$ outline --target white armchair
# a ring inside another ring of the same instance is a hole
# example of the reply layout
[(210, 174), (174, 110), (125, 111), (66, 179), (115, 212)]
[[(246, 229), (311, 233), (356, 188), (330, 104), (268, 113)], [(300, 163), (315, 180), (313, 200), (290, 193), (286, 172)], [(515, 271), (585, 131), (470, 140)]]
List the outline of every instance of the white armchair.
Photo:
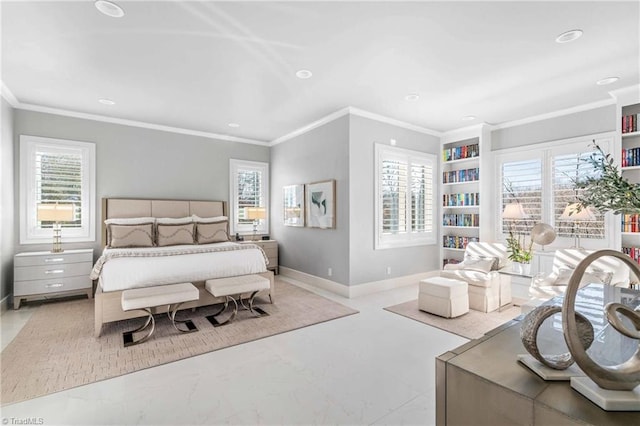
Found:
[[(579, 262), (592, 252), (584, 249), (559, 249), (555, 253), (551, 272), (547, 274), (543, 273), (534, 276), (530, 285), (529, 294), (532, 299), (527, 305), (536, 305), (551, 298), (564, 294), (573, 271)], [(581, 285), (592, 283), (602, 283), (627, 287), (629, 283), (629, 268), (617, 259), (610, 257), (603, 257), (592, 263), (583, 276)]]
[(511, 302), (511, 290), (509, 277), (501, 275), (497, 272), (508, 265), (508, 257), (505, 245), (500, 243), (472, 242), (466, 247), (463, 263), (445, 265), (443, 270), (431, 272), (431, 276), (439, 276), (468, 282), (469, 308), (484, 312), (490, 312), (498, 309), (499, 305), (503, 305)]

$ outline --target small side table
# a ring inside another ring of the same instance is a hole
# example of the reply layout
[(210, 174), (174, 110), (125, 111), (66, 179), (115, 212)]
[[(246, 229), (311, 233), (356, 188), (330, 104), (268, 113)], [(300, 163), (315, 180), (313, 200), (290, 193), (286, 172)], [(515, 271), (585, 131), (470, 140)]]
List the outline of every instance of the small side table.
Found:
[(243, 241), (236, 241), (236, 243), (243, 244), (253, 244), (257, 245), (262, 248), (269, 261), (269, 263), (266, 269), (273, 270), (276, 275), (279, 273), (278, 260), (278, 244), (276, 240), (245, 240)]

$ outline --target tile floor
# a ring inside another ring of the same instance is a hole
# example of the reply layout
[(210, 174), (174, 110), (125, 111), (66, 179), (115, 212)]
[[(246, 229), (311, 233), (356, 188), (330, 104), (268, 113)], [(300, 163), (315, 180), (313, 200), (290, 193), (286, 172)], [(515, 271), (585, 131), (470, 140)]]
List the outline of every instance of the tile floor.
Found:
[[(435, 356), (466, 342), (463, 338), (386, 311), (381, 308), (417, 298), (417, 286), (411, 286), (352, 299), (348, 299), (287, 279), (291, 282), (359, 310), (358, 314), (104, 381), (31, 400), (2, 407), (3, 424), (16, 424), (23, 419), (35, 419), (45, 425), (123, 425), (127, 424), (156, 425), (206, 424), (283, 425), (337, 424), (346, 425), (430, 425), (435, 423)], [(9, 310), (2, 317), (2, 349), (6, 346), (37, 307), (26, 306), (17, 311)]]

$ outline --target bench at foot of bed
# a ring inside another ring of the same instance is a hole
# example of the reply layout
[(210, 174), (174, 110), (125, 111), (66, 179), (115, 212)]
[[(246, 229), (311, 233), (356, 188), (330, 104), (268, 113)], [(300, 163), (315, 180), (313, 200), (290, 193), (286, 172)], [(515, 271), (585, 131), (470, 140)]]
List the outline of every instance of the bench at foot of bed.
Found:
[[(198, 331), (194, 323), (190, 320), (176, 320), (175, 317), (178, 310), (183, 303), (198, 300), (199, 296), (199, 290), (191, 283), (176, 284), (142, 288), (123, 291), (121, 300), (122, 308), (125, 312), (136, 310), (144, 311), (148, 316), (144, 325), (134, 330), (123, 333), (124, 347), (135, 345), (143, 342), (149, 339), (155, 331), (155, 321), (151, 309), (160, 306), (167, 306), (167, 314), (173, 325), (176, 330), (182, 333), (186, 333)], [(148, 330), (146, 334), (136, 340), (134, 338), (134, 334), (145, 331)], [(184, 325), (180, 328), (178, 324)]]
[[(215, 297), (226, 297), (223, 307), (216, 313), (206, 317), (215, 327), (227, 324), (234, 319), (238, 311), (238, 302), (234, 296), (236, 296), (242, 306), (257, 317), (263, 316), (268, 314), (259, 308), (253, 308), (253, 300), (259, 291), (270, 289), (270, 281), (267, 279), (258, 275), (247, 275), (241, 276), (207, 280), (205, 283), (205, 289)], [(226, 320), (219, 322), (215, 317), (227, 310), (230, 301), (234, 306), (232, 313)], [(244, 293), (252, 293), (248, 299), (248, 306), (245, 305), (241, 295)]]

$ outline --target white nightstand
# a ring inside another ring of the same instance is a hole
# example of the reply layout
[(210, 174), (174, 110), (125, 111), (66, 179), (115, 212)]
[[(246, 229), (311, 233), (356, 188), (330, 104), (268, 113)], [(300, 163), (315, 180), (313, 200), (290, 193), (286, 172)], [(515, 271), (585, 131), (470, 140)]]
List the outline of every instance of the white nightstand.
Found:
[(28, 252), (16, 254), (14, 258), (14, 278), (13, 301), (14, 309), (19, 309), (22, 300), (35, 299), (44, 299), (57, 296), (86, 292), (90, 299), (93, 295), (93, 286), (89, 276), (93, 266), (93, 249), (81, 249), (77, 250), (67, 250), (61, 253), (43, 252)]
[(267, 269), (274, 270), (275, 274), (279, 274), (278, 265), (278, 244), (276, 240), (257, 240), (253, 241), (249, 240), (235, 242), (243, 244), (253, 244), (257, 245), (261, 247), (265, 253), (270, 263), (267, 265)]

